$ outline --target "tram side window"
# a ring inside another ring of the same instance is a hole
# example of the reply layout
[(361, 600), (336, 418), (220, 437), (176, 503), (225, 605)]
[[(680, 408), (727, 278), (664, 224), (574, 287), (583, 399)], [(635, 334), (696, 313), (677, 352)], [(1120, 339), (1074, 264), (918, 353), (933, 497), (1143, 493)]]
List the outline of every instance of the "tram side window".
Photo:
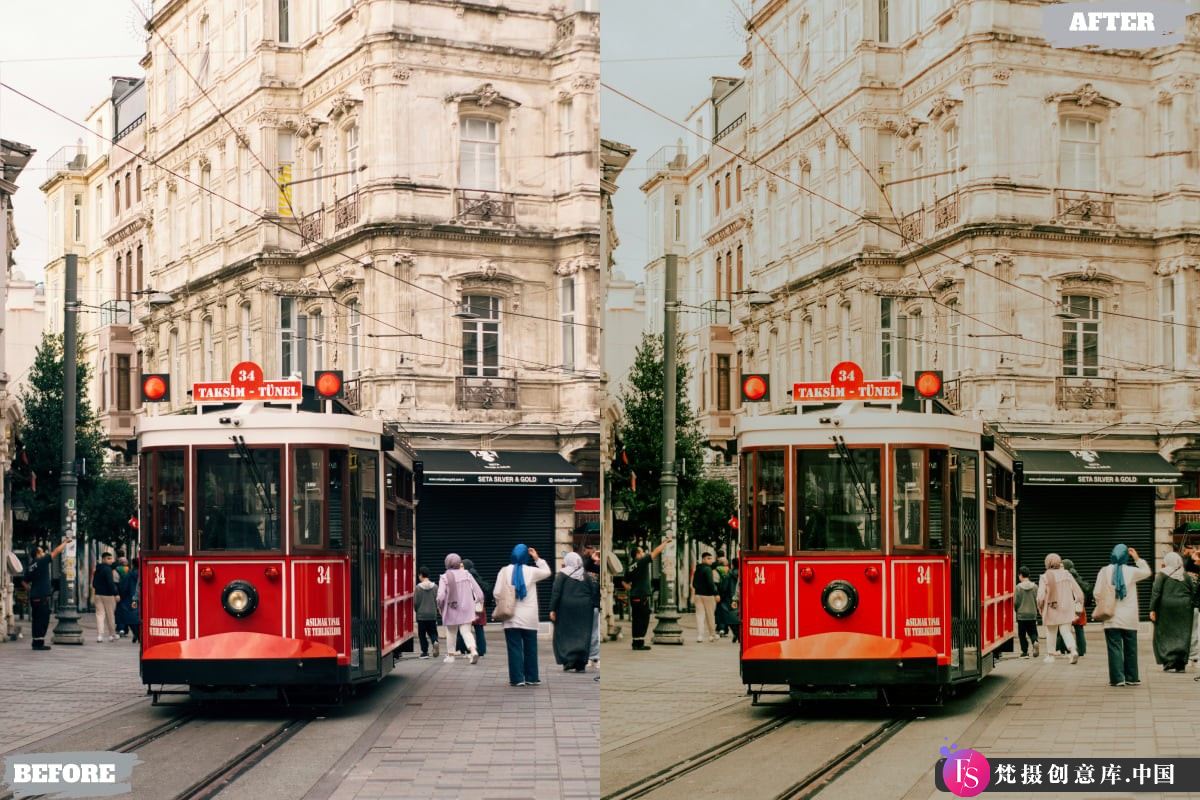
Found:
[(739, 506), (738, 515), (740, 544), (742, 549), (753, 550), (754, 545), (753, 489), (754, 481), (753, 476), (754, 452), (747, 452), (740, 455), (739, 484)]
[(346, 484), (347, 451), (331, 450), (328, 453), (329, 499), (328, 503), (329, 525), (329, 548), (334, 549), (342, 549), (345, 545), (344, 493)]
[(796, 451), (796, 493), (799, 503), (797, 518), (799, 549), (805, 551), (878, 551), (881, 545), (879, 524), (880, 450), (872, 448), (838, 451), (831, 449), (801, 449)]
[(894, 450), (895, 462), (893, 496), (893, 528), (896, 545), (904, 547), (919, 547), (923, 546), (922, 525), (922, 517), (926, 494), (926, 488), (924, 480), (925, 451), (921, 449), (911, 449), (906, 448)]
[(324, 546), (323, 527), (323, 518), (326, 483), (324, 479), (324, 450), (316, 448), (299, 448), (294, 451), (294, 461), (292, 495), (292, 518), (293, 542), (295, 546), (318, 548)]
[(928, 528), (928, 548), (941, 551), (945, 546), (945, 535), (948, 507), (945, 501), (948, 489), (946, 477), (949, 457), (947, 451), (930, 449), (929, 454), (929, 505)]
[(278, 550), (280, 546), (279, 503), (280, 491), (280, 454), (278, 449), (250, 449), (252, 460), (231, 449), (198, 450), (196, 457), (196, 493), (198, 505), (198, 542), (200, 551), (249, 551)]
[(785, 548), (786, 513), (785, 500), (785, 451), (757, 451), (755, 455), (754, 492), (754, 504), (756, 539), (756, 549)]
[(186, 533), (185, 497), (186, 493), (185, 470), (185, 452), (181, 450), (160, 450), (148, 454), (150, 475), (148, 483), (151, 498), (147, 522), (150, 526), (154, 549), (185, 548)]

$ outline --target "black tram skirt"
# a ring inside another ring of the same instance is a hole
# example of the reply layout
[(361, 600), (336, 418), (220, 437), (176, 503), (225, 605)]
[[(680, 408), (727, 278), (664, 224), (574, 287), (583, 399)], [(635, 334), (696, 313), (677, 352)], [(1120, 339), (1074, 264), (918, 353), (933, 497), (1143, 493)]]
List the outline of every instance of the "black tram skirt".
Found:
[(306, 659), (259, 659), (245, 660), (223, 659), (148, 659), (141, 662), (142, 681), (146, 684), (184, 684), (194, 686), (242, 687), (255, 686), (307, 686), (347, 684), (351, 682), (349, 666), (338, 666), (337, 658), (310, 658)]
[(891, 659), (819, 660), (756, 659), (741, 661), (742, 683), (749, 685), (762, 684), (828, 688), (835, 687), (866, 686), (937, 685), (950, 683), (949, 666), (938, 666), (936, 658), (912, 658), (900, 660)]

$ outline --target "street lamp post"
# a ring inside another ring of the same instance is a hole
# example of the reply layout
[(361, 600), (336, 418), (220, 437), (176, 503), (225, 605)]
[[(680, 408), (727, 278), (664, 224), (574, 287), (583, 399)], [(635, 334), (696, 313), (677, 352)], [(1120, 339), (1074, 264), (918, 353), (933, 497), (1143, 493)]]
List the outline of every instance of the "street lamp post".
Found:
[(60, 556), (60, 587), (56, 626), (53, 632), (53, 644), (83, 644), (83, 632), (79, 622), (80, 616), (77, 606), (77, 598), (82, 596), (82, 573), (77, 567), (75, 532), (77, 513), (77, 483), (75, 459), (77, 366), (76, 361), (77, 316), (79, 303), (77, 297), (77, 255), (68, 253), (65, 257), (64, 325), (63, 443), (60, 476), (61, 501), (60, 514), (62, 534), (69, 543)]
[(676, 443), (676, 319), (678, 303), (677, 292), (677, 255), (667, 253), (665, 260), (663, 363), (664, 377), (663, 457), (660, 483), (661, 493), (661, 532), (666, 545), (661, 554), (661, 573), (663, 584), (659, 596), (657, 620), (652, 639), (655, 644), (683, 645), (683, 639), (677, 606), (676, 546), (675, 541), (678, 521), (677, 500), (677, 477), (675, 471)]

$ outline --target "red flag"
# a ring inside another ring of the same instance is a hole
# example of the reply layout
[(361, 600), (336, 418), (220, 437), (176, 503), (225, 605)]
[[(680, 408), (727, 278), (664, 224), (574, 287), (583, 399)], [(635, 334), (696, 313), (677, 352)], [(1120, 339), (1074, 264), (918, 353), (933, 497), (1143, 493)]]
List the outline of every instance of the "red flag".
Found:
[(30, 484), (31, 490), (37, 492), (37, 480), (36, 473), (31, 473), (31, 477)]

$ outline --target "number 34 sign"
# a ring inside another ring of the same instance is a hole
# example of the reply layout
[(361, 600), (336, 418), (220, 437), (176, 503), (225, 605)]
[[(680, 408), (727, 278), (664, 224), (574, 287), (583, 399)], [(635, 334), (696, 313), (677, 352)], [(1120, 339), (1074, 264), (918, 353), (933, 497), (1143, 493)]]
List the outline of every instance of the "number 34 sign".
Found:
[(902, 382), (899, 380), (865, 381), (863, 369), (855, 362), (845, 361), (837, 364), (833, 369), (828, 383), (795, 383), (793, 387), (792, 399), (796, 404), (816, 404), (851, 401), (864, 401), (882, 403), (899, 403), (902, 398)]

